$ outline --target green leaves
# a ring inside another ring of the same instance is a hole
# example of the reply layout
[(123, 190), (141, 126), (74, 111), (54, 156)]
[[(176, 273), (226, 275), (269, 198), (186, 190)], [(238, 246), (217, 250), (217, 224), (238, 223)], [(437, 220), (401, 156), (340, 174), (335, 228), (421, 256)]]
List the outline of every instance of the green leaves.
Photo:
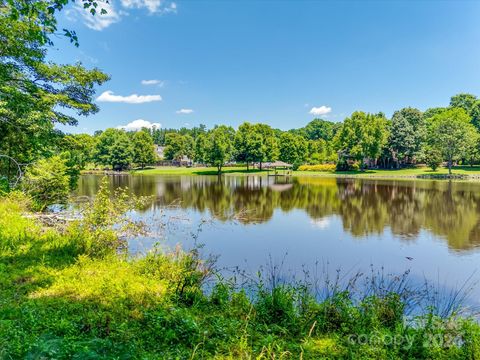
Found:
[(197, 151), (195, 160), (207, 163), (218, 168), (218, 173), (220, 173), (222, 168), (225, 163), (233, 159), (234, 153), (234, 142), (235, 132), (232, 127), (222, 125), (216, 127), (205, 135), (200, 135), (197, 139), (195, 147)]
[(281, 135), (279, 141), (280, 157), (279, 155), (280, 160), (291, 164), (298, 165), (302, 164), (306, 159), (307, 152), (308, 146), (306, 140), (301, 136), (286, 132)]
[(466, 156), (476, 146), (478, 139), (478, 134), (474, 126), (470, 123), (470, 119), (466, 112), (461, 108), (453, 108), (440, 113), (430, 118), (428, 122), (429, 140), (430, 145), (440, 151), (448, 163), (449, 173), (451, 173), (451, 168), (454, 161)]
[(69, 183), (69, 177), (67, 173), (67, 167), (64, 160), (57, 156), (46, 159), (41, 159), (36, 163), (27, 168), (22, 184), (25, 191), (33, 200), (33, 206), (35, 210), (43, 211), (47, 206), (55, 204), (65, 204), (68, 198), (70, 190)]
[(386, 146), (388, 139), (388, 123), (386, 118), (382, 115), (375, 115), (357, 111), (353, 113), (350, 118), (345, 119), (342, 127), (338, 132), (335, 138), (336, 147), (344, 156), (363, 161), (366, 157), (374, 161), (381, 155), (382, 149)]
[(141, 166), (142, 168), (146, 165), (153, 164), (156, 159), (156, 153), (155, 155), (153, 140), (149, 133), (145, 131), (137, 131), (133, 136), (133, 162)]
[[(69, 0), (32, 1), (22, 0), (8, 0), (0, 11), (0, 152), (11, 156), (22, 162), (30, 162), (53, 151), (57, 134), (54, 130), (54, 123), (76, 125), (78, 121), (76, 116), (86, 116), (99, 111), (98, 107), (93, 101), (96, 86), (102, 84), (110, 78), (98, 69), (86, 69), (80, 64), (57, 64), (46, 61), (47, 52), (52, 43), (50, 38), (57, 30), (56, 14), (63, 9)], [(78, 44), (78, 37), (74, 31), (64, 29), (64, 34), (73, 44)], [(84, 3), (94, 3), (89, 0), (85, 0)]]
[(165, 144), (166, 146), (164, 152), (166, 160), (181, 160), (184, 156), (189, 158), (193, 158), (193, 154), (194, 142), (193, 138), (189, 134), (184, 135), (177, 133), (167, 133), (165, 136)]
[(235, 149), (235, 157), (237, 161), (249, 163), (256, 162), (260, 163), (268, 161), (275, 161), (278, 157), (278, 143), (273, 130), (269, 125), (263, 124), (252, 124), (245, 122), (239, 126), (238, 130), (235, 135), (234, 145)]

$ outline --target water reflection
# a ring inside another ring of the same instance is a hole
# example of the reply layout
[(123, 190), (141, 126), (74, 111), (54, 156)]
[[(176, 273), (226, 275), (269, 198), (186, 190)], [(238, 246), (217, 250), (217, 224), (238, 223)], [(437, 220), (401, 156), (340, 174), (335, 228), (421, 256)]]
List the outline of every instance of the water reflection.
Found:
[[(287, 213), (297, 209), (302, 210), (310, 217), (314, 226), (323, 227), (328, 226), (329, 218), (335, 215), (340, 218), (344, 231), (355, 237), (362, 237), (373, 234), (381, 234), (388, 229), (404, 241), (415, 241), (422, 230), (428, 230), (436, 236), (447, 241), (449, 248), (456, 250), (470, 250), (480, 245), (480, 183), (457, 183), (438, 181), (399, 181), (343, 179), (320, 177), (304, 177), (281, 181), (270, 178), (258, 176), (239, 177), (231, 176), (216, 177), (206, 176), (137, 176), (123, 175), (110, 177), (111, 187), (126, 186), (136, 195), (154, 195), (154, 200), (142, 211), (147, 212), (176, 202), (181, 208), (209, 214), (220, 221), (226, 221), (239, 213), (238, 221), (244, 224), (269, 222), (277, 209)], [(100, 176), (89, 175), (81, 177), (77, 195), (93, 196), (96, 192), (101, 180)]]

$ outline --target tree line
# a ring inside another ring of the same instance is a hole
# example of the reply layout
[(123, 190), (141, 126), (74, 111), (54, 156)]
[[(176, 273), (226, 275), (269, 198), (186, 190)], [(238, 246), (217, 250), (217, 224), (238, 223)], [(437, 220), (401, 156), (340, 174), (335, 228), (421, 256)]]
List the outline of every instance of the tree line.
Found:
[(162, 146), (165, 160), (179, 160), (187, 158), (195, 162), (215, 167), (220, 172), (225, 164), (232, 162), (244, 164), (249, 168), (253, 163), (261, 169), (264, 163), (280, 160), (292, 164), (295, 168), (302, 164), (336, 164), (337, 170), (354, 170), (370, 168), (394, 169), (424, 162), (434, 170), (444, 161), (451, 172), (453, 164), (473, 165), (480, 163), (479, 129), (480, 125), (480, 99), (473, 95), (461, 93), (452, 97), (449, 106), (429, 109), (424, 112), (410, 107), (395, 111), (390, 120), (382, 113), (372, 114), (357, 110), (342, 122), (334, 122), (323, 119), (314, 119), (304, 127), (285, 131), (271, 127), (267, 124), (245, 122), (236, 129), (226, 125), (217, 125), (210, 129), (203, 125), (191, 128), (169, 129), (145, 128), (140, 131), (132, 132), (111, 128), (104, 131), (98, 131), (92, 136), (85, 134), (61, 136), (64, 151), (71, 152), (81, 167), (90, 162), (99, 165), (107, 165), (119, 170), (134, 166), (143, 167), (154, 164), (159, 160), (153, 146)]

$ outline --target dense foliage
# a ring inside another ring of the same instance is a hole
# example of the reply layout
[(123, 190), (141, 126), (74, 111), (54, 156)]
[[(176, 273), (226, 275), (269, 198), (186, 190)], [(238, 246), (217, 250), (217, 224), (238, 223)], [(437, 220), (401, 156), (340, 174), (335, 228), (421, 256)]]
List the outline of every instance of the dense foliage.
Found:
[[(56, 124), (76, 125), (78, 119), (74, 116), (86, 116), (98, 111), (98, 107), (93, 102), (95, 87), (108, 80), (108, 76), (97, 69), (86, 69), (81, 63), (71, 64), (58, 64), (47, 60), (48, 49), (53, 45), (51, 38), (54, 34), (58, 36), (56, 14), (67, 4), (69, 0), (42, 0), (36, 1), (10, 0), (1, 2), (0, 9), (0, 154), (8, 155), (23, 164), (28, 164), (40, 158), (53, 155), (58, 152), (57, 146), (61, 146), (61, 133), (54, 129)], [(102, 10), (94, 0), (83, 0), (83, 5), (94, 13)], [(0, 173), (10, 175), (12, 163), (0, 163)], [(64, 30), (64, 35), (73, 42), (79, 42), (73, 31)]]

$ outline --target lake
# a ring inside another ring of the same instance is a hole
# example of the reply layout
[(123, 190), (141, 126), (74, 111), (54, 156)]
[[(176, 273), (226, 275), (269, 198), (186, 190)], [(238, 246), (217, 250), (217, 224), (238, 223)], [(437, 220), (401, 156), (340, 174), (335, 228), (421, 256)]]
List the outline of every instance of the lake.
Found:
[[(476, 272), (480, 264), (480, 183), (418, 180), (368, 180), (325, 177), (296, 177), (285, 179), (263, 176), (187, 176), (119, 175), (109, 177), (112, 187), (128, 187), (133, 194), (152, 196), (152, 201), (143, 209), (131, 215), (157, 227), (163, 238), (160, 243), (169, 246), (179, 244), (188, 249), (196, 242), (203, 244), (202, 253), (219, 255), (218, 265), (223, 268), (238, 267), (253, 272), (269, 261), (283, 265), (282, 270), (288, 273), (300, 272), (303, 266), (321, 265), (330, 269), (340, 268), (346, 271), (366, 270), (372, 265), (391, 273), (400, 273), (410, 268), (413, 278), (434, 280), (451, 288), (460, 287), (471, 275), (476, 280), (480, 278)], [(94, 197), (103, 176), (86, 175), (81, 177), (76, 195)], [(130, 241), (129, 248), (132, 253), (145, 252), (157, 242), (158, 238), (148, 236)], [(472, 296), (480, 297), (478, 286)]]

